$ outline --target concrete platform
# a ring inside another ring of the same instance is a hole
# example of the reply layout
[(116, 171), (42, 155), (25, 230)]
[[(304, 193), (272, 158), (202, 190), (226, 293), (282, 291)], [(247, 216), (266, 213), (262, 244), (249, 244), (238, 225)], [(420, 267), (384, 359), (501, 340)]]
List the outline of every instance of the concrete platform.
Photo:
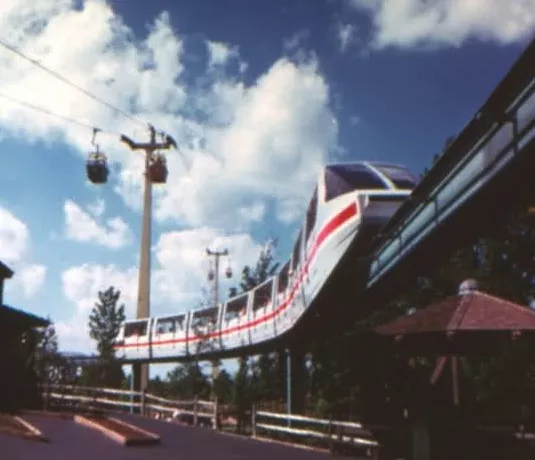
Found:
[(49, 444), (31, 442), (0, 434), (0, 448), (2, 452), (2, 458), (32, 460), (56, 460), (60, 458), (70, 458), (80, 460), (206, 460), (210, 459), (225, 460), (312, 460), (324, 460), (338, 458), (329, 454), (245, 438), (217, 433), (207, 429), (184, 426), (139, 417), (125, 413), (121, 418), (140, 427), (161, 435), (161, 444), (153, 446), (127, 447), (120, 446), (97, 432), (68, 420), (36, 415), (27, 415), (23, 417), (44, 433), (50, 440)]

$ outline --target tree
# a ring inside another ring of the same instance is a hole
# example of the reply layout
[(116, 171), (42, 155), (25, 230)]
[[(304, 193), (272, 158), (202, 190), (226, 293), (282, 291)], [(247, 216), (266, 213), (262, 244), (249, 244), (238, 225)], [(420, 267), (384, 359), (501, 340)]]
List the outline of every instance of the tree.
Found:
[[(235, 378), (235, 402), (237, 406), (239, 415), (238, 419), (243, 418), (245, 411), (253, 401), (253, 396), (264, 398), (268, 397), (276, 399), (281, 396), (283, 387), (280, 383), (280, 373), (278, 369), (278, 353), (268, 353), (260, 356), (257, 361), (250, 366), (246, 356), (242, 356), (239, 361), (239, 368)], [(230, 289), (231, 296), (250, 291), (276, 274), (279, 264), (275, 259), (275, 251), (277, 244), (277, 240), (268, 240), (261, 249), (256, 263), (254, 267), (247, 265), (242, 269), (239, 289), (235, 287)], [(271, 391), (267, 390), (271, 386)]]
[(177, 366), (167, 374), (168, 387), (169, 395), (174, 398), (181, 399), (192, 399), (196, 396), (201, 399), (208, 399), (210, 392), (210, 385), (197, 362), (189, 362), (185, 364)]
[(58, 368), (60, 367), (60, 358), (58, 354), (58, 337), (54, 326), (51, 322), (48, 327), (34, 329), (36, 347), (35, 350), (35, 368), (37, 376), (40, 382), (54, 384), (60, 383), (60, 373)]
[(89, 317), (89, 327), (90, 337), (97, 342), (97, 348), (100, 359), (98, 364), (92, 368), (85, 370), (85, 375), (81, 376), (94, 384), (98, 384), (109, 386), (120, 387), (124, 378), (121, 364), (116, 360), (113, 345), (121, 326), (125, 319), (125, 308), (124, 304), (118, 305), (121, 293), (111, 285), (107, 290), (98, 292), (98, 301), (93, 308)]
[(214, 385), (214, 392), (219, 402), (224, 404), (230, 402), (232, 398), (233, 394), (233, 382), (232, 378), (229, 373), (225, 369), (221, 369), (218, 374), (215, 380)]

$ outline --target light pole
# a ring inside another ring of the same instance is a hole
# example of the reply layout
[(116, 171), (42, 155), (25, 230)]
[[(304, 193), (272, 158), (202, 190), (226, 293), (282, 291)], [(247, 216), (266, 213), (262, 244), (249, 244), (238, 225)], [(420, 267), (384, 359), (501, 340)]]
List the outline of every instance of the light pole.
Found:
[[(213, 283), (213, 306), (216, 308), (219, 303), (219, 278), (220, 258), (222, 257), (229, 256), (229, 251), (226, 249), (219, 251), (213, 251), (207, 248), (206, 251), (208, 257), (214, 259), (214, 268), (210, 267), (208, 273), (208, 281)], [(215, 399), (215, 391), (214, 387), (218, 372), (218, 366), (216, 361), (212, 361), (212, 395)], [(225, 271), (226, 277), (230, 279), (232, 276), (232, 270), (229, 263)]]

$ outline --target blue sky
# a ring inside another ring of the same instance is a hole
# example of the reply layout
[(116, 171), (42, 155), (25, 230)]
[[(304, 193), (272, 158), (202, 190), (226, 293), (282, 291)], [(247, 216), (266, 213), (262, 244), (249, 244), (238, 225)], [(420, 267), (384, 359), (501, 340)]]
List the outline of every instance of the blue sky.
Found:
[[(156, 189), (154, 206), (152, 311), (158, 314), (172, 313), (197, 305), (208, 267), (204, 248), (229, 247), (234, 272), (255, 259), (265, 239), (278, 236), (280, 259), (287, 257), (318, 171), (327, 161), (384, 160), (401, 163), (420, 173), (442, 147), (447, 137), (458, 133), (510, 67), (531, 38), (535, 23), (535, 1), (415, 0), (275, 0), (268, 2), (239, 0), (123, 1), (7, 0), (0, 6), (0, 38), (96, 95), (173, 135), (182, 153), (169, 152), (169, 183)], [(16, 277), (7, 286), (6, 303), (43, 315), (50, 315), (57, 324), (62, 349), (88, 351), (93, 347), (87, 335), (87, 316), (98, 291), (112, 284), (121, 289), (129, 316), (135, 311), (140, 220), (141, 159), (118, 142), (118, 132), (142, 141), (148, 136), (143, 127), (56, 79), (7, 50), (0, 48), (0, 139), (4, 164), (0, 171), (0, 258), (16, 270)], [(86, 183), (84, 160), (91, 145), (91, 130), (67, 123), (1, 98), (3, 94), (107, 131), (96, 138), (113, 163), (110, 183), (99, 187)]]

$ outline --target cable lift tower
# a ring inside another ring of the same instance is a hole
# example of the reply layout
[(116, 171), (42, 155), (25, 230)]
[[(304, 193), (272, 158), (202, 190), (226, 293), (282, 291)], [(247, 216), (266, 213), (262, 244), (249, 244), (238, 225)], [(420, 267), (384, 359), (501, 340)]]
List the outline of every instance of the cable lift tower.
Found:
[[(222, 257), (228, 257), (227, 262), (227, 266), (225, 270), (225, 275), (227, 279), (232, 278), (233, 274), (230, 262), (230, 254), (228, 249), (220, 250), (210, 250), (208, 247), (205, 252), (210, 259), (209, 264), (209, 268), (207, 276), (209, 282), (213, 284), (212, 290), (213, 300), (213, 307), (217, 307), (219, 303), (219, 291), (220, 259)], [(212, 397), (214, 400), (216, 396), (215, 391), (215, 382), (219, 373), (219, 367), (217, 361), (213, 360), (211, 364), (212, 392)], [(214, 261), (213, 267), (211, 258)]]
[[(152, 184), (166, 184), (168, 176), (166, 157), (161, 151), (172, 148), (177, 149), (177, 145), (174, 139), (166, 133), (160, 133), (161, 141), (157, 142), (156, 137), (157, 133), (153, 126), (149, 125), (150, 142), (139, 143), (134, 141), (125, 135), (121, 135), (120, 140), (133, 151), (141, 151), (145, 155), (143, 204), (142, 215), (142, 231), (141, 240), (137, 306), (136, 315), (138, 319), (150, 317), (150, 310), (151, 238), (152, 210)], [(86, 168), (87, 177), (93, 184), (103, 184), (107, 182), (109, 174), (109, 169), (106, 156), (99, 148), (95, 141), (99, 130), (94, 128), (92, 142), (95, 149), (88, 156)], [(133, 386), (135, 391), (143, 391), (147, 389), (149, 378), (149, 363), (137, 363), (132, 365)]]

